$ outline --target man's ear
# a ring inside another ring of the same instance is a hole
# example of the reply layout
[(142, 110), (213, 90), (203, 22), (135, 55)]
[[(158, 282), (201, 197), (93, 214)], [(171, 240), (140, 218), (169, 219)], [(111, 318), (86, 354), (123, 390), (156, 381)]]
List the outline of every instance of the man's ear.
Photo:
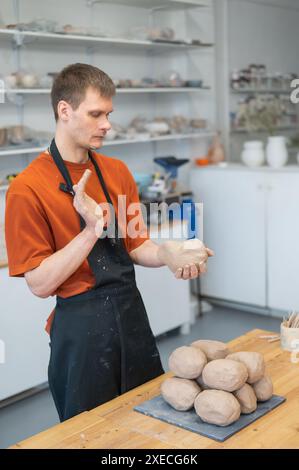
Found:
[(69, 120), (70, 118), (70, 114), (72, 110), (71, 105), (65, 101), (64, 100), (60, 100), (62, 101), (59, 101), (57, 107), (57, 111), (59, 119), (65, 122)]

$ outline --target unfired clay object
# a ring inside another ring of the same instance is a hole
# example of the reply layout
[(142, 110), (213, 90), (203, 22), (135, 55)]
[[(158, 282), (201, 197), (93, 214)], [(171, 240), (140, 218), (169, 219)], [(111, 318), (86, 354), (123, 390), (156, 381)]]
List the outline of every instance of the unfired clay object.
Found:
[(269, 376), (265, 376), (260, 379), (260, 380), (253, 384), (253, 388), (256, 395), (258, 401), (266, 401), (270, 399), (272, 397), (273, 393), (273, 386), (271, 378)]
[(257, 406), (257, 398), (253, 389), (249, 384), (244, 384), (240, 389), (234, 392), (233, 393), (239, 402), (241, 407), (241, 413), (243, 414), (247, 414), (251, 413), (256, 410)]
[(215, 424), (219, 426), (226, 426), (238, 420), (241, 412), (241, 408), (237, 399), (230, 393), (218, 390), (205, 390), (196, 397), (194, 405), (197, 415), (204, 421), (211, 424)]
[(206, 390), (210, 388), (205, 384), (205, 382), (203, 380), (202, 375), (200, 375), (197, 379), (196, 377), (196, 381), (202, 390)]
[(205, 354), (199, 349), (188, 346), (182, 346), (173, 351), (169, 358), (169, 369), (173, 372), (175, 376), (182, 378), (189, 379), (194, 379), (200, 376), (205, 365), (206, 365), (207, 361)]
[(202, 374), (203, 379), (207, 386), (213, 389), (223, 390), (225, 391), (232, 392), (242, 387), (245, 383), (248, 377), (247, 369), (245, 365), (239, 362), (227, 359), (218, 359), (208, 363), (204, 368)]
[(214, 138), (212, 145), (209, 150), (208, 153), (208, 158), (211, 164), (217, 164), (225, 160), (225, 157), (224, 148), (220, 140), (220, 134), (218, 133)]
[(162, 262), (168, 266), (171, 271), (175, 273), (177, 269), (182, 268), (186, 265), (195, 264), (198, 266), (207, 262), (208, 256), (206, 249), (203, 243), (198, 239), (193, 239), (182, 242), (176, 241), (168, 241), (159, 246), (158, 255)]
[(213, 340), (199, 340), (192, 343), (191, 346), (200, 348), (205, 354), (208, 360), (209, 361), (217, 359), (222, 359), (226, 357), (230, 352), (226, 344), (222, 342)]
[(195, 399), (201, 390), (195, 381), (191, 380), (174, 377), (166, 379), (161, 386), (161, 393), (165, 401), (175, 409), (178, 411), (185, 411), (189, 410), (193, 407)]
[(251, 384), (255, 383), (263, 377), (265, 370), (265, 364), (264, 360), (263, 355), (257, 352), (249, 352), (243, 351), (239, 352), (233, 353), (227, 356), (227, 360), (228, 359), (234, 360), (244, 364), (247, 368), (248, 373), (248, 377), (247, 382)]

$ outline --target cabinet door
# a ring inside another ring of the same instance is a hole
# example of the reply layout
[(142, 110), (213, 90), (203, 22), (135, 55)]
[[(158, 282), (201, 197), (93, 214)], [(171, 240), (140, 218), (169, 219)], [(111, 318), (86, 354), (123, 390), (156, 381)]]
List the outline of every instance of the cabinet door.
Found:
[(190, 323), (190, 289), (188, 281), (177, 280), (167, 267), (151, 269), (137, 266), (135, 267), (137, 284), (143, 299), (153, 333), (156, 336), (171, 330), (177, 327)]
[(265, 219), (264, 215), (265, 207), (264, 176), (262, 172), (246, 170), (208, 168), (201, 170), (193, 170), (191, 176), (191, 186), (197, 202), (203, 202), (203, 228), (204, 242), (215, 251), (215, 257), (209, 260), (208, 273), (201, 277), (201, 294), (216, 298), (262, 306), (266, 306), (265, 247)]
[[(192, 320), (190, 296), (190, 282), (176, 279), (171, 271), (167, 267), (155, 268), (147, 268), (139, 266), (135, 266), (137, 285), (143, 298), (153, 333), (157, 336), (173, 329), (182, 326), (186, 328), (185, 332), (188, 332), (188, 326)], [(150, 229), (150, 236), (155, 243), (160, 244), (168, 239), (172, 239), (168, 231), (163, 229), (163, 225), (159, 230), (153, 225)], [(183, 241), (187, 238), (188, 230), (187, 222), (177, 223), (173, 221), (173, 235), (174, 239)]]
[(270, 182), (268, 186), (268, 217), (267, 221), (268, 229), (268, 279), (269, 305), (271, 308), (284, 310), (299, 309), (299, 290), (298, 286), (299, 282), (299, 172), (292, 173), (288, 172), (271, 175)]
[(2, 348), (5, 352), (4, 363), (0, 363), (0, 400), (16, 394), (41, 384), (47, 381), (47, 369), (49, 357), (49, 338), (47, 334), (44, 330), (46, 319), (54, 305), (54, 298), (40, 299), (36, 297), (30, 292), (25, 280), (21, 278), (16, 279), (8, 278), (8, 269), (0, 269), (0, 292), (1, 304), (0, 327), (0, 339)]

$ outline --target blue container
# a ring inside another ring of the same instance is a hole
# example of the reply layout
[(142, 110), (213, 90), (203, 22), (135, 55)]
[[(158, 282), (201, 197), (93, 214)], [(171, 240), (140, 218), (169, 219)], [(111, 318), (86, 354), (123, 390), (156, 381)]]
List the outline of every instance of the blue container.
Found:
[(197, 232), (198, 234), (197, 225), (196, 212), (196, 208), (195, 204), (193, 200), (189, 198), (190, 199), (183, 199), (181, 203), (181, 219), (183, 220), (187, 220), (188, 226), (188, 239), (192, 239), (197, 238)]

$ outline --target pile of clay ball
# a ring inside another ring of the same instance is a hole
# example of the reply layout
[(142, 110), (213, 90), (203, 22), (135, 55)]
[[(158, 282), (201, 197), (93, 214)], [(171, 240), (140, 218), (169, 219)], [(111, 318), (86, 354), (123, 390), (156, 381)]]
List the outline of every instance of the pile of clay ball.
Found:
[(202, 421), (220, 426), (227, 426), (238, 420), (241, 414), (248, 414), (254, 412), (257, 407), (257, 402), (263, 402), (268, 400), (272, 397), (273, 389), (271, 378), (265, 374), (265, 364), (263, 355), (257, 352), (249, 352), (245, 351), (230, 353), (226, 344), (219, 341), (205, 340), (197, 340), (189, 346), (183, 346), (173, 351), (169, 358), (169, 367), (175, 377), (168, 378), (162, 383), (161, 394), (166, 402), (178, 411), (188, 411), (194, 407), (197, 414)]

